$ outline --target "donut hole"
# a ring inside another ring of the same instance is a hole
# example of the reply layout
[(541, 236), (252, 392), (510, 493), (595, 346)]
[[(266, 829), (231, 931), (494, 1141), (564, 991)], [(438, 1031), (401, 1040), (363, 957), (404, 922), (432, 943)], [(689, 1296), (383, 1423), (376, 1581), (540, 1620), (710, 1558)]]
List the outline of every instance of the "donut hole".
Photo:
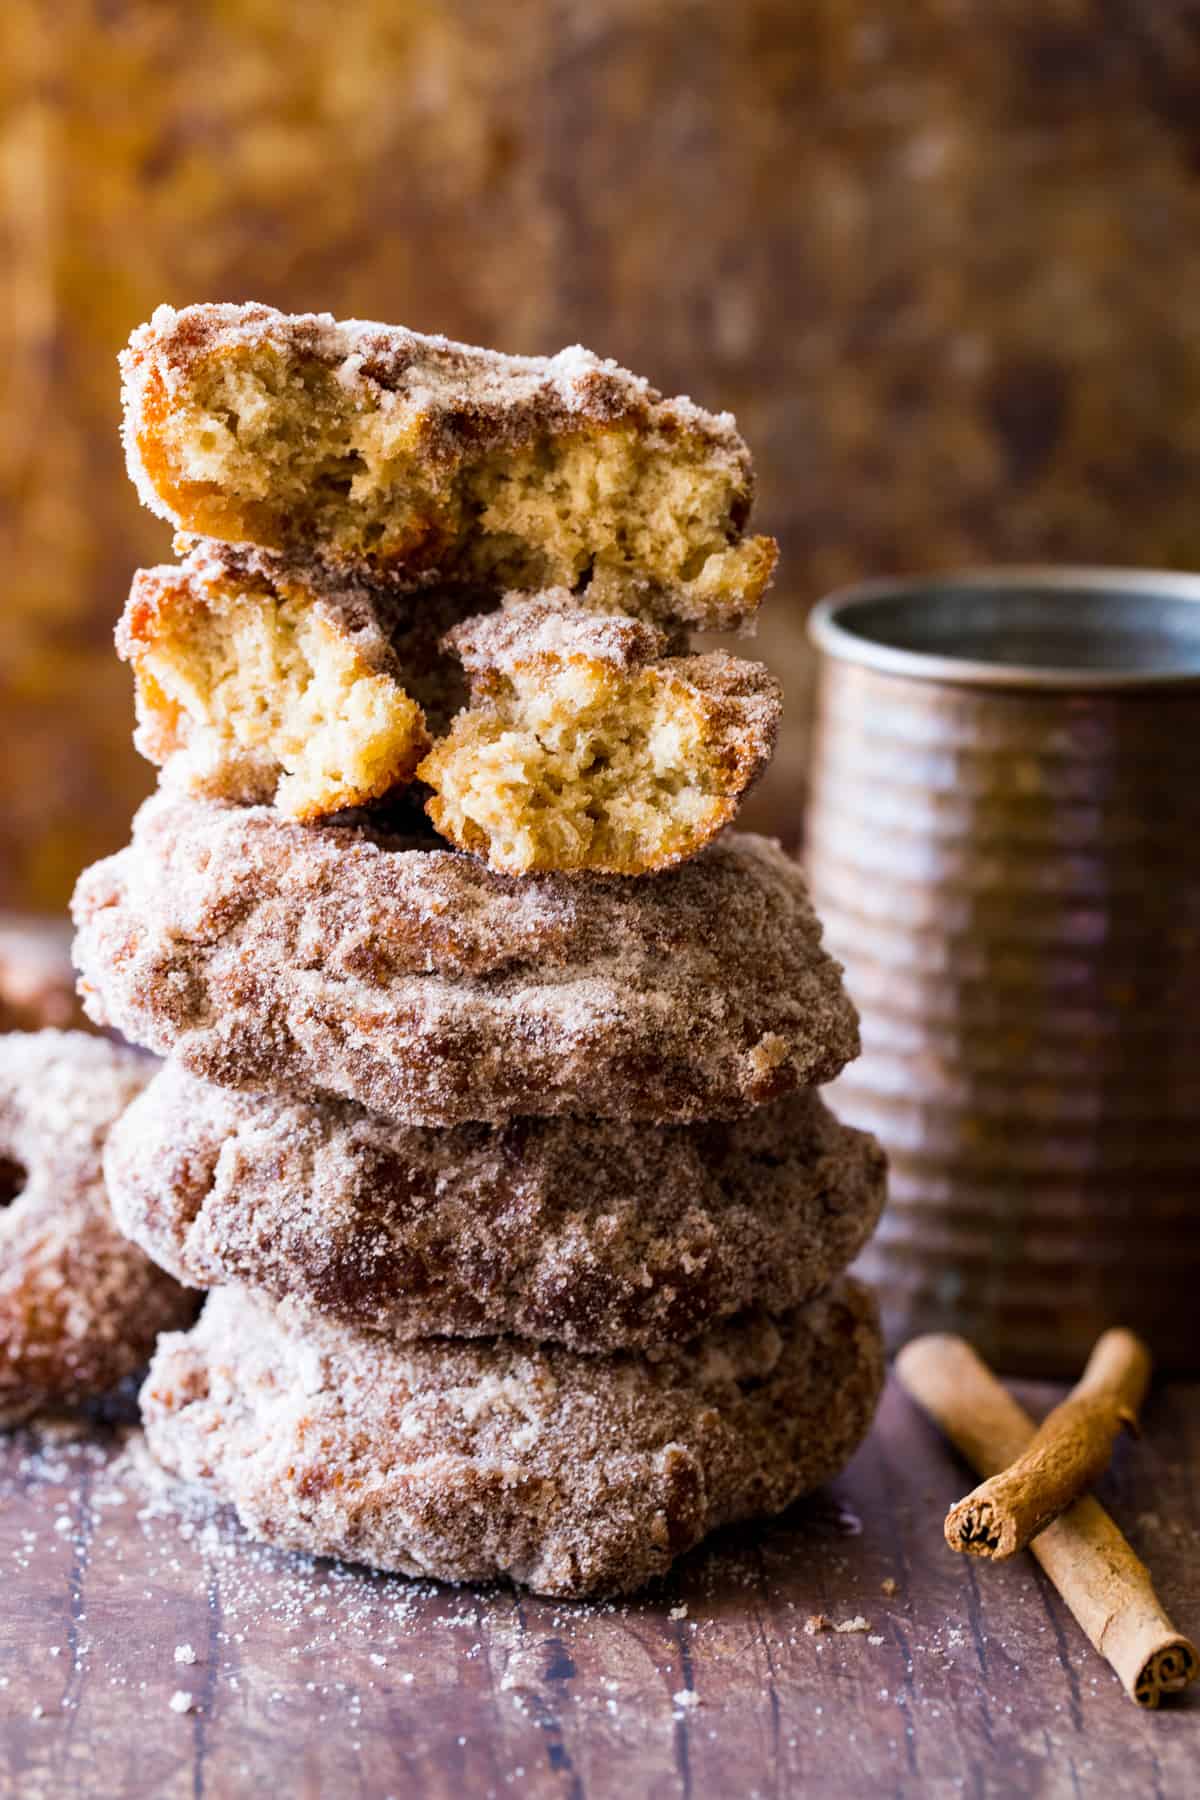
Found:
[(0, 1211), (14, 1203), (25, 1189), (28, 1177), (28, 1172), (24, 1165), (12, 1158), (0, 1152)]

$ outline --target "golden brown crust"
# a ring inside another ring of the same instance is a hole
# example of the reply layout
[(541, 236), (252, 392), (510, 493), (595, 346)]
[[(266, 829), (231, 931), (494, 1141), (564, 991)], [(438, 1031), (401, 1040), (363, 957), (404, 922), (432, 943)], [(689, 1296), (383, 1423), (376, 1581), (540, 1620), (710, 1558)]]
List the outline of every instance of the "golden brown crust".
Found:
[(396, 1337), (520, 1335), (534, 1341), (559, 1341), (582, 1353), (667, 1347), (752, 1304), (780, 1313), (808, 1300), (848, 1266), (874, 1227), (884, 1197), (884, 1158), (872, 1139), (839, 1125), (808, 1089), (735, 1123), (663, 1128), (593, 1119), (513, 1121), (438, 1131), (399, 1126), (347, 1104), (237, 1093), (199, 1082), (170, 1063), (126, 1114), (109, 1141), (104, 1167), (117, 1222), (155, 1261), (191, 1286), (245, 1285), (274, 1300), (290, 1298), (343, 1323)]
[[(750, 623), (775, 566), (774, 541), (744, 536), (754, 494), (750, 458), (730, 415), (709, 415), (685, 398), (665, 399), (644, 381), (576, 346), (552, 358), (515, 358), (394, 327), (315, 314), (288, 316), (261, 305), (206, 305), (159, 309), (123, 352), (125, 439), (130, 473), (145, 504), (190, 531), (412, 586), (461, 578), (468, 567), (495, 571), (494, 587), (596, 584), (613, 611), (627, 591), (632, 605), (705, 628), (734, 629)], [(627, 515), (640, 511), (647, 528), (639, 545), (619, 544), (586, 476), (597, 461), (628, 483)], [(516, 469), (541, 520), (526, 534), (502, 487)], [(253, 428), (236, 430), (240, 407), (248, 408)], [(567, 479), (541, 468), (547, 456)], [(662, 537), (668, 497), (673, 521)]]
[(652, 1360), (629, 1356), (589, 1357), (503, 1338), (465, 1344), (439, 1339), (401, 1347), (225, 1289), (212, 1296), (193, 1332), (163, 1339), (141, 1396), (148, 1443), (167, 1468), (231, 1501), (248, 1532), (273, 1544), (451, 1581), (480, 1581), (507, 1576), (542, 1593), (576, 1597), (634, 1591), (718, 1525), (779, 1510), (838, 1471), (864, 1437), (882, 1386), (884, 1360), (874, 1304), (866, 1290), (849, 1280), (808, 1306), (779, 1318), (753, 1313)]
[(49, 1031), (0, 1036), (0, 1421), (9, 1425), (47, 1406), (70, 1404), (102, 1393), (146, 1362), (158, 1331), (181, 1327), (195, 1315), (196, 1301), (119, 1233), (110, 1214), (100, 1162), (108, 1131), (154, 1072), (151, 1061), (89, 1034)]
[(645, 883), (547, 877), (512, 882), (458, 852), (397, 848), (362, 828), (293, 826), (263, 809), (227, 808), (160, 793), (141, 808), (130, 848), (86, 871), (75, 893), (76, 953), (87, 1010), (150, 1048), (173, 1053), (195, 1074), (231, 1087), (343, 1096), (397, 1120), (440, 1126), (520, 1114), (621, 1116), (663, 1122), (737, 1116), (772, 1098), (831, 1078), (858, 1049), (857, 1017), (825, 952), (799, 869), (768, 839), (729, 835), (691, 862)]

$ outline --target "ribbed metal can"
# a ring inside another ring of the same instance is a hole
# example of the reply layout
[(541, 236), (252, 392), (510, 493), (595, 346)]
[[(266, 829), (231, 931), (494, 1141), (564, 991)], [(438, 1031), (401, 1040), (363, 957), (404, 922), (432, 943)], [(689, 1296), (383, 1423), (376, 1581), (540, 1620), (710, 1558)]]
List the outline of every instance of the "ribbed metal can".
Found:
[(825, 600), (811, 618), (821, 664), (806, 845), (813, 896), (863, 1019), (863, 1053), (830, 1091), (840, 1115), (877, 1133), (891, 1159), (890, 1205), (860, 1267), (878, 1291), (891, 1344), (924, 1330), (959, 1330), (1002, 1370), (1075, 1375), (1099, 1331), (1119, 1321), (1144, 1333), (1164, 1367), (1200, 1370), (1200, 577), (1130, 571), (1031, 567), (859, 586)]

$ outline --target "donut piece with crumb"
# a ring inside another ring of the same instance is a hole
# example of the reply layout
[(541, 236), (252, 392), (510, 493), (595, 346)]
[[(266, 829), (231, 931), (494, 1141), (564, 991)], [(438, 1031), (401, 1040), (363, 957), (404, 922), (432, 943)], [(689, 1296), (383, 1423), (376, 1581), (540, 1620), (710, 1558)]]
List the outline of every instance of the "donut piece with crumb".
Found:
[(86, 1033), (49, 1030), (0, 1036), (0, 1424), (11, 1425), (44, 1408), (73, 1404), (104, 1392), (146, 1362), (159, 1331), (179, 1328), (195, 1316), (197, 1301), (119, 1232), (110, 1211), (102, 1170), (104, 1144), (113, 1125), (151, 1077), (156, 1066), (150, 1059)]
[(163, 305), (123, 352), (125, 442), (131, 475), (145, 504), (190, 532), (318, 561), (337, 574), (368, 574), (411, 587), (450, 581), (498, 593), (558, 585), (589, 590), (603, 607), (721, 631), (749, 626), (775, 567), (774, 540), (746, 535), (754, 488), (750, 457), (730, 414), (710, 415), (685, 398), (665, 399), (645, 381), (577, 346), (549, 358), (508, 356), (395, 327), (316, 314), (289, 316), (262, 305), (200, 304), (178, 311)]
[(659, 871), (693, 856), (734, 817), (741, 797), (771, 760), (780, 712), (780, 686), (764, 667), (722, 653), (664, 658), (664, 634), (644, 622), (572, 608), (562, 592), (507, 601), (501, 610), (456, 626), (446, 639), (472, 677), (471, 703), (418, 767), (418, 777), (434, 790), (426, 809), (440, 833), (507, 875), (551, 872), (638, 875)]
[(234, 561), (199, 547), (181, 564), (138, 570), (117, 633), (118, 652), (135, 669), (138, 749), (189, 791), (232, 801), (273, 803), (286, 817), (307, 820), (366, 804), (409, 782), (430, 741), (422, 707), (408, 690), (408, 674), (392, 641), (385, 610), (366, 592), (321, 593), (297, 576), (269, 575), (246, 559)]
[(194, 1331), (161, 1340), (140, 1400), (150, 1450), (164, 1466), (231, 1503), (250, 1535), (279, 1546), (456, 1583), (508, 1577), (548, 1596), (586, 1597), (636, 1590), (719, 1525), (779, 1511), (841, 1469), (868, 1430), (883, 1382), (884, 1359), (875, 1306), (866, 1289), (848, 1279), (808, 1306), (778, 1317), (753, 1312), (653, 1359), (626, 1354), (592, 1358), (507, 1337), (467, 1343), (437, 1338), (403, 1346), (226, 1288), (211, 1296)]

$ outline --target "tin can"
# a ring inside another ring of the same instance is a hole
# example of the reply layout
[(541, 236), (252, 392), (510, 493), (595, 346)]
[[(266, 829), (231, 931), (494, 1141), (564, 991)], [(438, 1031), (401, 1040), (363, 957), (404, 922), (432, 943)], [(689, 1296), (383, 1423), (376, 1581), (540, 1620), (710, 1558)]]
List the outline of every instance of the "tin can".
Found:
[(1105, 569), (1020, 567), (857, 586), (822, 602), (810, 621), (821, 663), (806, 846), (814, 898), (863, 1019), (863, 1053), (830, 1094), (842, 1117), (877, 1133), (891, 1160), (890, 1206), (860, 1268), (879, 1293), (891, 1345), (927, 1329), (961, 1331), (998, 1367), (1017, 1373), (1075, 1375), (1100, 1330), (1119, 1322), (1142, 1332), (1165, 1367), (1196, 1371), (1200, 1356), (1200, 577)]

